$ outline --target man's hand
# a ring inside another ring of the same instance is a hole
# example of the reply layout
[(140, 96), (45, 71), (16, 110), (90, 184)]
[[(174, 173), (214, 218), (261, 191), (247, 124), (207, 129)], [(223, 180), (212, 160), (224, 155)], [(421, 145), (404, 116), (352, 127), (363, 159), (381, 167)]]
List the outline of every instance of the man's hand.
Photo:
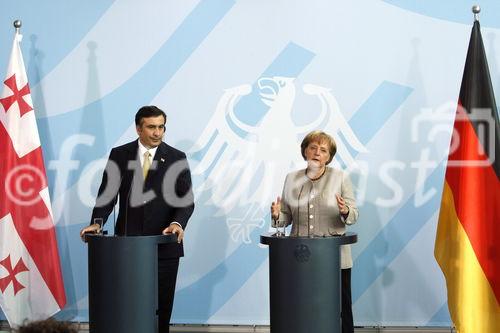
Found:
[(100, 230), (100, 225), (96, 223), (93, 224), (84, 228), (80, 231), (80, 236), (82, 240), (82, 241), (86, 242), (85, 238), (85, 234), (90, 234), (88, 233), (94, 234), (98, 233)]
[(168, 234), (176, 234), (178, 243), (181, 243), (183, 239), (184, 235), (184, 231), (180, 225), (176, 223), (171, 223), (168, 227), (164, 229), (162, 233), (165, 235)]

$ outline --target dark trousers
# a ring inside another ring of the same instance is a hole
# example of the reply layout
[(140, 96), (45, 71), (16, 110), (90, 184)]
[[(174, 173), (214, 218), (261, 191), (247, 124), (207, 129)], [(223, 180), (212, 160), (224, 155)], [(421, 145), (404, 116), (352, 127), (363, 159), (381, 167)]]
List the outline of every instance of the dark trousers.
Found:
[(354, 333), (353, 317), (352, 310), (351, 287), (351, 268), (347, 269), (341, 269), (341, 280), (342, 306), (341, 313), (342, 329), (342, 333)]
[(158, 259), (158, 323), (159, 333), (169, 333), (169, 326), (173, 305), (176, 281), (179, 263), (179, 258), (170, 258), (166, 259)]

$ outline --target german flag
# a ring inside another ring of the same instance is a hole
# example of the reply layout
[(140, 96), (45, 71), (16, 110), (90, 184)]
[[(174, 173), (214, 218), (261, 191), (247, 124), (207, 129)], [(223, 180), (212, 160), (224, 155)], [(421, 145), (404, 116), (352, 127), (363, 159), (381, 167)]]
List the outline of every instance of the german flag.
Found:
[(500, 152), (500, 129), (498, 115), (479, 24), (476, 19), (473, 26), (463, 75), (447, 167), (434, 252), (435, 257), (443, 272), (446, 280), (450, 315), (458, 333), (489, 333), (500, 332)]

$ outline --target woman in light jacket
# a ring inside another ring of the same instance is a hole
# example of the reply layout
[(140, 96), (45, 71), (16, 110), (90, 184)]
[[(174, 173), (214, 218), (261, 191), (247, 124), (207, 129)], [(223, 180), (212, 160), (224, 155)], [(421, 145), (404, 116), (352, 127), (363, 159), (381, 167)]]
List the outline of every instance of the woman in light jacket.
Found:
[[(346, 172), (326, 166), (332, 161), (337, 149), (334, 139), (329, 135), (320, 131), (313, 131), (304, 138), (301, 144), (301, 152), (303, 157), (307, 162), (307, 168), (289, 173), (285, 180), (282, 196), (271, 204), (271, 214), (274, 227), (283, 227), (292, 224), (291, 236), (316, 236), (320, 237), (345, 234), (346, 226), (355, 223), (358, 217), (358, 210), (356, 206), (351, 182)], [(341, 256), (342, 310), (342, 333), (350, 333), (354, 332), (353, 325), (351, 294), (351, 273), (352, 261), (350, 245), (341, 245)]]

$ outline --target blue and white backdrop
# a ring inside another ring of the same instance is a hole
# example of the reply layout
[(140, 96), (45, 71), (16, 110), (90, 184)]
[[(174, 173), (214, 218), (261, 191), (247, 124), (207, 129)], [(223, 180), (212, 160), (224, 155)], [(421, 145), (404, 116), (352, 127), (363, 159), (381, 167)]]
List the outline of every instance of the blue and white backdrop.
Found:
[[(187, 152), (193, 173), (197, 207), (186, 231), (186, 256), (181, 263), (173, 317), (173, 322), (220, 324), (268, 324), (268, 249), (259, 245), (259, 235), (270, 230), (270, 201), (280, 194), (285, 173), (304, 166), (298, 144), (308, 130), (322, 129), (334, 135), (340, 147), (334, 164), (350, 170), (356, 189), (361, 218), (350, 230), (359, 233), (359, 242), (354, 246), (353, 299), (356, 325), (450, 325), (443, 278), (432, 254), (449, 139), (472, 22), (471, 1), (459, 0), (436, 1), (230, 0), (162, 0), (28, 1), (2, 1), (0, 13), (0, 77), (4, 77), (13, 36), (12, 20), (23, 19), (23, 47), (49, 178), (68, 303), (59, 317), (77, 321), (88, 321), (87, 252), (77, 233), (88, 221), (105, 161), (110, 148), (136, 138), (133, 117), (140, 105), (155, 104), (167, 111), (166, 141)], [(495, 52), (500, 46), (500, 3), (495, 0), (483, 0), (481, 21), (494, 87), (500, 86), (500, 68)]]

